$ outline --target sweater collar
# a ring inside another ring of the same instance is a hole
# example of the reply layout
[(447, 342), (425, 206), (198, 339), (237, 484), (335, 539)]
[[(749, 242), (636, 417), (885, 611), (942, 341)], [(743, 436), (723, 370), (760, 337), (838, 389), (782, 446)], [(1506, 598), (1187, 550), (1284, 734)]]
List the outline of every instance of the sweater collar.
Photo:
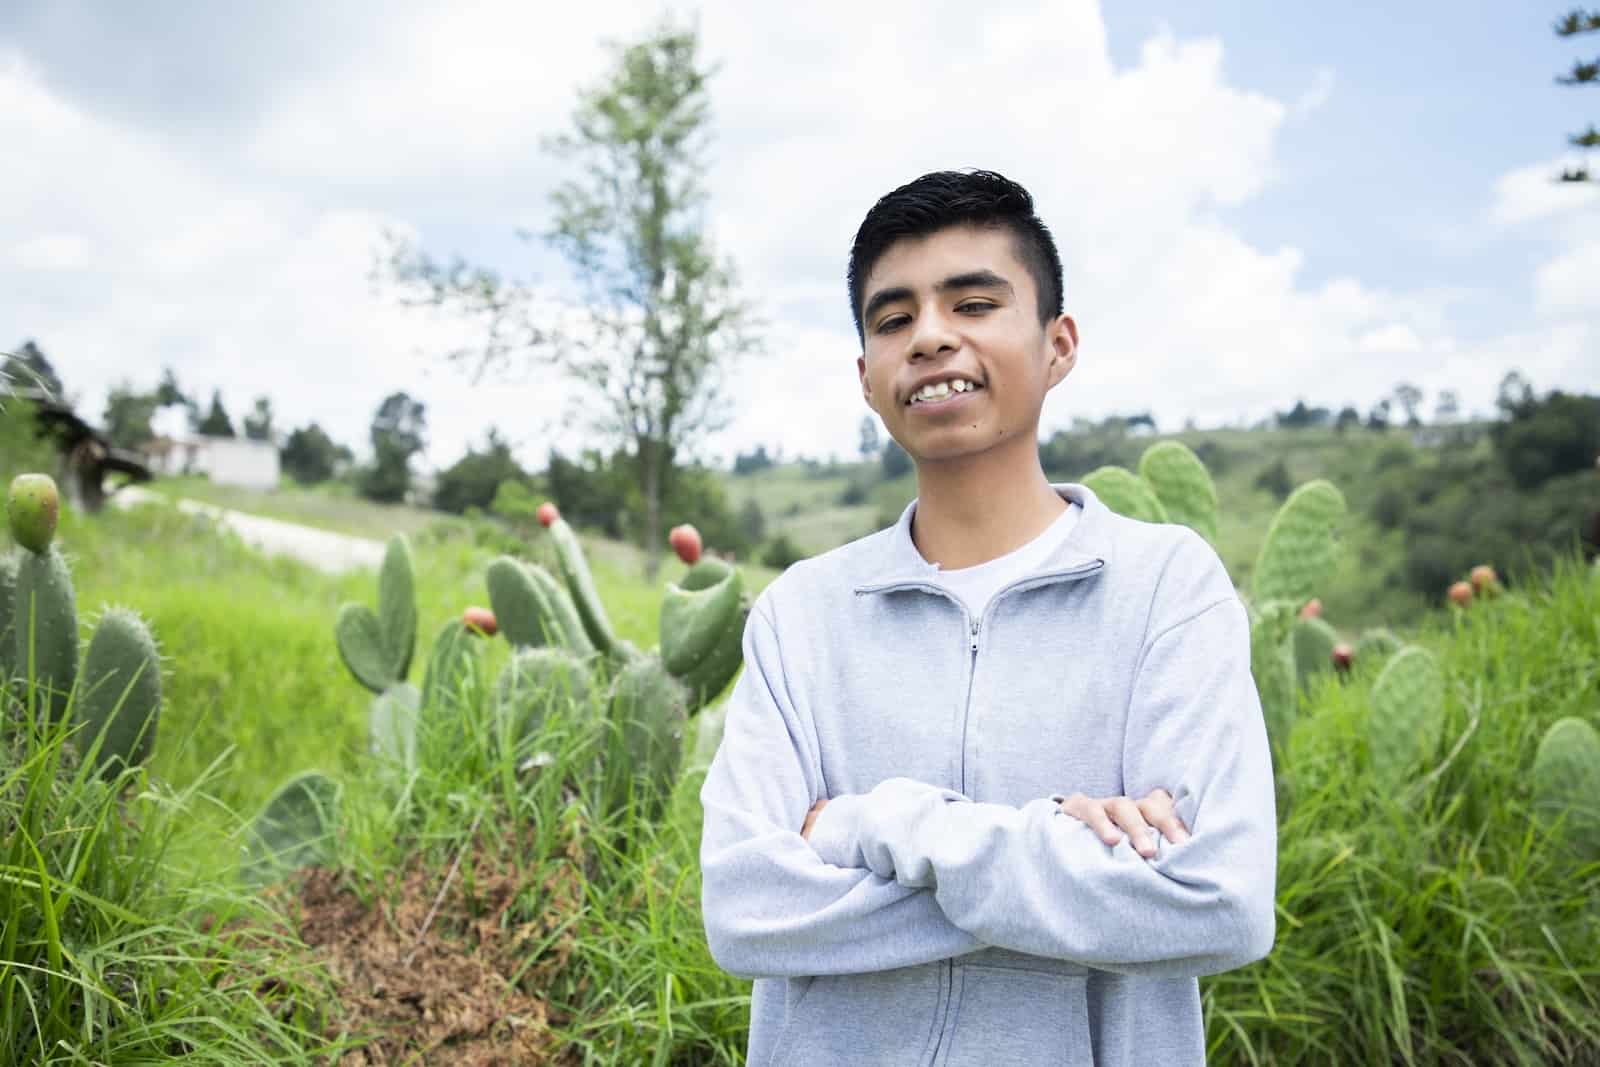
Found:
[[(1063, 577), (1098, 570), (1109, 561), (1111, 544), (1107, 521), (1110, 511), (1090, 489), (1079, 483), (1052, 483), (1052, 487), (1064, 501), (1080, 504), (1082, 512), (1066, 538), (1038, 567), (1039, 576), (1058, 574)], [(855, 593), (881, 592), (901, 588), (937, 586), (937, 568), (923, 557), (912, 539), (911, 531), (917, 500), (913, 499), (903, 510), (895, 526), (891, 529), (881, 568), (873, 577), (855, 586)]]

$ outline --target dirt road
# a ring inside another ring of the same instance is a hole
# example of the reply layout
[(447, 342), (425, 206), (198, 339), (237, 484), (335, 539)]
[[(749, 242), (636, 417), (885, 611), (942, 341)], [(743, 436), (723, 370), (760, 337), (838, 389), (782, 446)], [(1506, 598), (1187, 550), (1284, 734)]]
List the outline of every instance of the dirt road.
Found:
[(186, 513), (203, 515), (235, 533), (248, 544), (267, 554), (287, 555), (331, 574), (364, 567), (377, 567), (381, 562), (385, 548), (382, 542), (309, 527), (284, 521), (222, 508), (189, 499), (172, 500), (158, 494), (129, 485), (119, 490), (109, 498), (114, 505), (125, 507), (144, 501), (175, 503), (178, 508)]

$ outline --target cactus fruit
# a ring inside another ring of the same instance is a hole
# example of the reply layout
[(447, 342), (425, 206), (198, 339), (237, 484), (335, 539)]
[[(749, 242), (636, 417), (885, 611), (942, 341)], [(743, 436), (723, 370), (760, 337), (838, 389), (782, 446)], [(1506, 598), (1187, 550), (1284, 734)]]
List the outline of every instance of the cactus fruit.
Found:
[(1466, 607), (1473, 601), (1474, 591), (1472, 584), (1466, 581), (1457, 581), (1450, 586), (1447, 592), (1448, 599), (1455, 607)]
[(1532, 770), (1533, 804), (1537, 813), (1552, 821), (1559, 819), (1562, 838), (1573, 847), (1580, 864), (1600, 859), (1600, 732), (1583, 719), (1569, 717), (1556, 721), (1544, 735), (1538, 747)]
[(1152, 487), (1170, 521), (1186, 525), (1200, 533), (1209, 542), (1216, 543), (1218, 500), (1214, 483), (1204, 464), (1189, 447), (1176, 440), (1167, 440), (1151, 445), (1141, 456), (1138, 467), (1138, 475)]
[(369, 751), (380, 759), (400, 767), (409, 775), (416, 767), (417, 722), (421, 701), (421, 693), (416, 687), (406, 683), (398, 683), (372, 699), (369, 709), (368, 723)]
[(1168, 513), (1151, 485), (1132, 472), (1117, 466), (1102, 466), (1082, 478), (1082, 484), (1088, 488), (1111, 510), (1128, 517), (1148, 522), (1164, 523), (1169, 521)]
[(347, 602), (340, 609), (335, 624), (335, 637), (338, 650), (344, 663), (359, 682), (375, 693), (380, 694), (400, 680), (393, 675), (383, 636), (383, 627), (377, 615), (365, 605)]
[(342, 659), (359, 683), (378, 694), (406, 680), (414, 653), (417, 622), (415, 604), (413, 563), (408, 543), (402, 535), (397, 535), (389, 541), (379, 572), (379, 607), (376, 613), (364, 605), (349, 603), (342, 605), (335, 623), (336, 643)]
[(681, 759), (683, 730), (687, 720), (689, 693), (666, 669), (665, 665), (651, 656), (630, 662), (614, 677), (609, 696), (610, 716), (620, 729), (630, 775), (642, 775), (656, 788), (658, 800), (670, 791)]
[(1298, 683), (1303, 688), (1317, 672), (1333, 668), (1333, 649), (1340, 641), (1334, 628), (1319, 617), (1300, 617), (1295, 620), (1292, 629), (1293, 653)]
[(142, 763), (147, 758), (155, 739), (161, 703), (160, 658), (149, 629), (136, 613), (125, 609), (108, 608), (99, 620), (85, 655), (75, 713), (85, 728), (78, 744), (87, 752), (99, 741), (98, 764), (108, 778), (122, 768)]
[(337, 783), (317, 771), (307, 771), (295, 776), (280, 786), (249, 825), (247, 851), (244, 873), (251, 881), (264, 882), (281, 872), (327, 861), (332, 855), (342, 789)]
[(1399, 786), (1405, 772), (1434, 753), (1438, 746), (1443, 726), (1444, 680), (1440, 666), (1431, 652), (1419, 646), (1407, 646), (1395, 655), (1381, 671), (1372, 688), (1367, 733), (1373, 770), (1381, 782), (1390, 787)]
[(405, 680), (408, 675), (415, 648), (417, 624), (415, 593), (414, 565), (409, 544), (403, 536), (396, 535), (388, 542), (378, 577), (378, 618), (381, 624), (381, 638), (389, 675), (396, 682)]
[(1255, 567), (1252, 587), (1256, 598), (1263, 601), (1283, 599), (1296, 604), (1304, 604), (1333, 576), (1337, 561), (1336, 526), (1346, 513), (1344, 496), (1331, 483), (1319, 479), (1302, 485), (1293, 492), (1272, 521)]
[(23, 551), (19, 566), (15, 593), (14, 654), (15, 670), (32, 678), (39, 691), (47, 694), (50, 720), (58, 721), (66, 709), (77, 673), (79, 645), (75, 592), (66, 563), (56, 545), (47, 545), (44, 552)]
[(24, 548), (36, 554), (44, 553), (52, 541), (59, 518), (59, 495), (55, 482), (47, 475), (39, 473), (24, 473), (15, 477), (10, 486), (7, 509), (10, 529), (16, 542)]
[(564, 703), (581, 715), (590, 707), (590, 674), (586, 660), (565, 648), (525, 648), (517, 651), (502, 669), (496, 681), (494, 692), (495, 715), (504, 739), (512, 745), (539, 732), (550, 713)]
[(557, 564), (591, 643), (602, 654), (610, 655), (615, 641), (614, 633), (593, 581), (591, 573), (576, 533), (564, 519), (557, 518), (548, 526), (555, 545)]
[(470, 606), (463, 611), (462, 622), (463, 626), (476, 633), (488, 637), (495, 636), (498, 632), (498, 623), (495, 615), (491, 610), (478, 606)]
[(669, 544), (682, 562), (692, 566), (700, 559), (703, 548), (701, 536), (696, 528), (690, 524), (680, 524), (669, 531)]

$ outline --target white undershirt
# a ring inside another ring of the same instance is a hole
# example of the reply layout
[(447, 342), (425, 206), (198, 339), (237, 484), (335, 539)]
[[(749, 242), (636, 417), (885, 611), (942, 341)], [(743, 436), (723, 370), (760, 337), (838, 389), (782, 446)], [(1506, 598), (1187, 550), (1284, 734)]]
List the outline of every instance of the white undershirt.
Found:
[(965, 603), (974, 620), (979, 618), (996, 592), (1037, 569), (1069, 535), (1082, 510), (1081, 504), (1069, 501), (1066, 509), (1053, 523), (1032, 540), (1004, 555), (974, 566), (947, 571), (932, 563), (933, 578)]

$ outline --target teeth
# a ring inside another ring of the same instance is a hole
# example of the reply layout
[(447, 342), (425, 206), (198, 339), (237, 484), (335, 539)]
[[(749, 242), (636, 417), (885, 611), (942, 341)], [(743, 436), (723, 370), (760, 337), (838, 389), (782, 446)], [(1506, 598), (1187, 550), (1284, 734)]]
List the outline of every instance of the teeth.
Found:
[(952, 379), (926, 385), (911, 397), (913, 403), (938, 400), (946, 398), (953, 393), (962, 393), (979, 389), (978, 385), (963, 379)]

